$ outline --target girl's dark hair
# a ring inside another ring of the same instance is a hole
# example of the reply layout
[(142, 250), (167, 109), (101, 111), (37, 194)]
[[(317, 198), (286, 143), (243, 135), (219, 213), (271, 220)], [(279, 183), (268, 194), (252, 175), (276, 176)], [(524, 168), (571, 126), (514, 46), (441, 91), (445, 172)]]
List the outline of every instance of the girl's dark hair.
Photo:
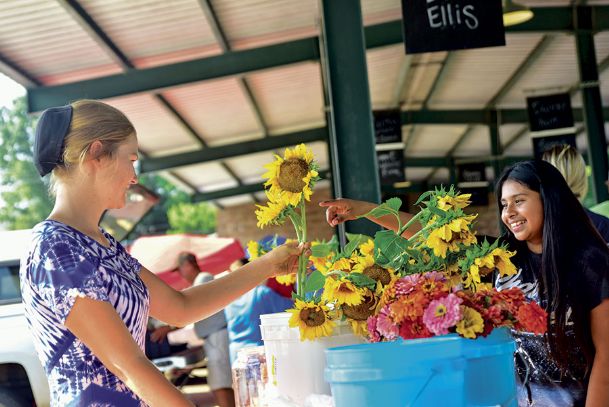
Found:
[[(583, 257), (593, 248), (597, 248), (609, 257), (609, 250), (578, 200), (569, 188), (561, 173), (549, 163), (538, 160), (521, 162), (505, 169), (497, 182), (496, 189), (498, 204), (501, 212), (502, 188), (504, 183), (509, 180), (515, 181), (540, 194), (543, 207), (543, 246), (539, 284), (541, 299), (547, 302), (546, 310), (550, 316), (554, 312), (554, 324), (548, 319), (548, 340), (552, 357), (560, 368), (582, 379), (590, 373), (595, 353), (591, 335), (590, 310), (586, 305), (585, 290), (582, 285), (585, 279), (581, 274), (588, 261)], [(527, 249), (526, 242), (518, 241), (508, 229), (506, 238), (510, 246), (517, 249), (516, 262), (522, 264), (527, 261)], [(576, 341), (585, 358), (584, 364), (571, 344), (566, 333), (567, 313), (570, 306), (572, 312), (571, 316)]]

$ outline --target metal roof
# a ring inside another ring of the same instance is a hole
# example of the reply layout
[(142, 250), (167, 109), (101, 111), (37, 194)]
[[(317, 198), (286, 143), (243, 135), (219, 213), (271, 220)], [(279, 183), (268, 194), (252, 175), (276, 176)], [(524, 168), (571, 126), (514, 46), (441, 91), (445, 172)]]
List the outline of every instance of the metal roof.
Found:
[[(0, 70), (27, 87), (31, 93), (53, 91), (55, 85), (89, 86), (91, 79), (120, 80), (136, 93), (111, 96), (105, 100), (125, 112), (137, 129), (141, 148), (147, 157), (154, 158), (225, 147), (236, 155), (166, 169), (162, 173), (204, 198), (211, 192), (231, 190), (261, 182), (262, 168), (292, 135), (317, 132), (310, 143), (323, 170), (330, 166), (326, 143), (320, 138), (326, 125), (322, 79), (316, 39), (320, 34), (320, 14), (317, 0), (4, 0), (0, 2)], [(367, 60), (371, 100), (374, 109), (399, 108), (405, 111), (498, 109), (500, 117), (513, 108), (521, 117), (527, 95), (554, 90), (571, 90), (574, 108), (582, 108), (574, 36), (562, 29), (507, 32), (507, 46), (463, 51), (405, 55), (402, 42), (394, 40), (401, 15), (400, 0), (361, 0), (368, 41)], [(489, 157), (492, 151), (485, 123), (446, 120), (442, 123), (427, 122), (403, 125), (406, 157)], [(525, 118), (500, 125), (500, 138), (506, 155), (523, 156), (532, 155)], [(609, 105), (609, 24), (594, 35), (603, 103)], [(435, 169), (422, 162), (406, 169), (407, 180), (447, 181), (447, 169)], [(213, 198), (219, 205), (232, 205), (265, 197), (254, 188), (243, 196)], [(536, 8), (570, 7), (572, 0), (518, 0)], [(157, 80), (159, 87), (139, 87), (140, 71)], [(248, 142), (270, 140), (268, 151), (247, 150)], [(588, 0), (585, 5), (607, 8), (609, 0)], [(177, 70), (192, 79), (173, 81), (168, 74)], [(585, 136), (577, 139), (579, 147), (586, 150)], [(259, 59), (244, 54), (257, 51)], [(292, 63), (281, 64), (284, 57)]]

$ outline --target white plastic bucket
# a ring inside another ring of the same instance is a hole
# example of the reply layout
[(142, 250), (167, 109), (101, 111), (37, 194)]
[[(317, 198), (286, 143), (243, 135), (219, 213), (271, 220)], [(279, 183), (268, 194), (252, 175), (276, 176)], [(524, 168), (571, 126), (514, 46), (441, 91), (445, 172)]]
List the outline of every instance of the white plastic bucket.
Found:
[(291, 316), (289, 312), (261, 315), (261, 334), (264, 342), (267, 365), (269, 384), (275, 387), (280, 395), (302, 405), (309, 394), (325, 394), (330, 395), (330, 385), (324, 380), (325, 358), (324, 352), (326, 348), (364, 343), (363, 338), (353, 334), (347, 322), (337, 322), (332, 336), (320, 338), (313, 341), (307, 340), (301, 342), (298, 328), (290, 328), (288, 322)]

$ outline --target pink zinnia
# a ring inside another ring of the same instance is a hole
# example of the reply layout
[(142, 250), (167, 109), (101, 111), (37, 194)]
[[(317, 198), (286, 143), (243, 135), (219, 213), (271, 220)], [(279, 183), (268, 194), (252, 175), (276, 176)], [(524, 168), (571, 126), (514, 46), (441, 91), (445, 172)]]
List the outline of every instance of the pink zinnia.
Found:
[(448, 333), (448, 328), (453, 327), (461, 318), (461, 314), (460, 305), (462, 300), (454, 294), (451, 293), (445, 297), (432, 301), (430, 303), (423, 315), (423, 321), (429, 330), (436, 335), (443, 335)]
[(399, 328), (392, 320), (389, 316), (389, 310), (388, 305), (382, 308), (377, 317), (376, 326), (376, 330), (389, 341), (396, 339), (399, 333)]
[(441, 281), (442, 282), (446, 281), (446, 277), (443, 272), (435, 271), (432, 271), (424, 273), (424, 277), (429, 280), (437, 281)]
[(377, 330), (377, 317), (375, 316), (370, 316), (367, 320), (367, 328), (370, 339), (369, 338), (370, 342), (380, 342), (382, 338), (381, 337), (381, 336)]
[(420, 274), (412, 274), (414, 275), (409, 275), (399, 279), (395, 284), (395, 288), (396, 296), (400, 297), (409, 294), (415, 288), (417, 284), (421, 279)]

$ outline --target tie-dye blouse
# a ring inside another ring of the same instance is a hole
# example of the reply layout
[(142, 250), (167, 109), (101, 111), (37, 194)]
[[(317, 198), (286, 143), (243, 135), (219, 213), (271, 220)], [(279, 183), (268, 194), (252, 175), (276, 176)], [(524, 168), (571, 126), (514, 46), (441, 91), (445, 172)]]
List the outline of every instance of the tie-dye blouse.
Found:
[[(48, 377), (52, 406), (145, 406), (144, 402), (135, 395), (120, 379), (107, 369), (91, 350), (71, 333), (64, 324), (77, 297), (87, 297), (94, 300), (105, 301), (112, 305), (142, 350), (144, 350), (146, 325), (149, 308), (148, 290), (139, 276), (141, 266), (113, 237), (102, 230), (109, 243), (107, 248), (88, 236), (60, 222), (47, 220), (35, 226), (29, 251), (22, 260), (20, 272), (21, 288), (25, 312), (37, 352)], [(105, 328), (100, 325), (99, 332), (102, 336)]]

